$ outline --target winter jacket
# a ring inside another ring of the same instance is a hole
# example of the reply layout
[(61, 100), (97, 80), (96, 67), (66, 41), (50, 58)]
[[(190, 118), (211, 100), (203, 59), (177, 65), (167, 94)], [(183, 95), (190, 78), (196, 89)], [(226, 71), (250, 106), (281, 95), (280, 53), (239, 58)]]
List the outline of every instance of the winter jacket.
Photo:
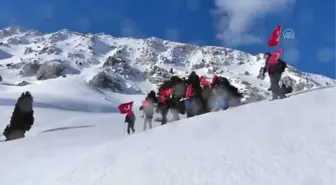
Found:
[(134, 112), (132, 111), (128, 113), (125, 118), (125, 123), (134, 123), (136, 119), (135, 116)]
[(158, 103), (158, 100), (156, 96), (154, 91), (151, 91), (147, 96), (145, 99), (147, 101), (148, 101), (153, 104)]
[(270, 54), (266, 59), (264, 69), (263, 75), (264, 75), (266, 71), (267, 71), (269, 75), (276, 74), (282, 74), (285, 70), (285, 69), (287, 66), (285, 62), (283, 60), (279, 59), (275, 61), (271, 61), (269, 60), (271, 56)]
[(181, 83), (177, 83), (174, 87), (173, 92), (173, 97), (180, 98), (180, 99), (185, 96), (186, 87), (185, 84)]
[(187, 88), (185, 96), (187, 100), (188, 99), (194, 96), (195, 96), (195, 89), (191, 86), (193, 85), (188, 85)]
[(166, 96), (162, 95), (160, 95), (159, 100), (159, 104), (167, 104), (168, 103), (167, 98)]
[(188, 82), (187, 83), (192, 85), (192, 86), (195, 90), (200, 88), (200, 79), (198, 75), (194, 72), (193, 72), (189, 75), (188, 80)]
[(201, 76), (200, 79), (201, 85), (204, 87), (210, 87), (211, 85), (208, 81), (205, 76)]
[(147, 100), (146, 100), (145, 104), (142, 105), (140, 109), (141, 111), (142, 109), (144, 113), (144, 117), (147, 118), (151, 118), (149, 119), (153, 118), (154, 110), (154, 104), (151, 102)]

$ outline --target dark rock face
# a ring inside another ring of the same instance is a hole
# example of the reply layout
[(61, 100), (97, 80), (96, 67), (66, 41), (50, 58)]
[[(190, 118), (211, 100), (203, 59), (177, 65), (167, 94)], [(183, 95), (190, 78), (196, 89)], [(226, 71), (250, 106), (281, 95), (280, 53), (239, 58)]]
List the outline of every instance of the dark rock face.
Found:
[(101, 71), (92, 78), (89, 82), (91, 85), (98, 88), (109, 89), (113, 91), (121, 91), (122, 89), (122, 88), (119, 82), (121, 82), (115, 77), (117, 76), (113, 76), (109, 75), (108, 71)]
[(37, 74), (41, 65), (38, 63), (39, 62), (35, 60), (35, 61), (24, 64), (23, 68), (20, 70), (19, 74), (22, 76), (33, 76)]
[(51, 60), (42, 64), (39, 69), (36, 76), (38, 80), (44, 80), (54, 78), (56, 78), (63, 75), (63, 73), (66, 68), (66, 67), (62, 61), (60, 60)]
[(120, 67), (124, 66), (126, 63), (120, 56), (116, 55), (117, 56), (109, 56), (105, 61), (103, 65), (103, 67), (114, 67), (112, 68)]
[(62, 50), (59, 48), (55, 46), (46, 46), (44, 47), (37, 53), (41, 55), (42, 54), (49, 54), (47, 55), (53, 54), (57, 54), (55, 55), (62, 53)]
[(147, 76), (148, 81), (154, 84), (157, 84), (162, 83), (167, 80), (170, 79), (171, 75), (168, 70), (166, 70), (155, 65), (152, 65), (149, 70), (145, 72), (146, 78)]

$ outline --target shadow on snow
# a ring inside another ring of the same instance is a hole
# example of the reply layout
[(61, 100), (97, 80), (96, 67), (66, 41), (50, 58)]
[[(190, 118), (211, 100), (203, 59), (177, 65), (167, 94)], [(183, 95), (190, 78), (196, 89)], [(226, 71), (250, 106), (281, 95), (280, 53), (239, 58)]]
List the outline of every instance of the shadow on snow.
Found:
[(59, 131), (66, 130), (75, 129), (90, 128), (96, 126), (94, 125), (84, 125), (80, 126), (74, 126), (62, 127), (51, 129), (46, 130), (39, 132), (42, 133), (50, 132)]

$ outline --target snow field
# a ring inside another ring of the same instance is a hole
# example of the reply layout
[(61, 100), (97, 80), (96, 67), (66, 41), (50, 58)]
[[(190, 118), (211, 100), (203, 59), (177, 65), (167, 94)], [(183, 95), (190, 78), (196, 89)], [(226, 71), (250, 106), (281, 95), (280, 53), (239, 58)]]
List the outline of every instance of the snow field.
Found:
[[(0, 150), (2, 155), (0, 159), (1, 169), (5, 170), (0, 174), (1, 184), (6, 185), (38, 185), (43, 184), (54, 185), (90, 185), (127, 184), (138, 185), (190, 185), (216, 185), (229, 184), (233, 185), (258, 184), (270, 184), (274, 185), (293, 184), (311, 185), (316, 184), (327, 185), (335, 183), (335, 87), (300, 94), (283, 100), (273, 101), (265, 101), (246, 105), (222, 112), (212, 113), (171, 123), (146, 132), (137, 133), (133, 136), (125, 137), (123, 133), (123, 122), (124, 116), (114, 113), (91, 113), (42, 108), (36, 108), (36, 122), (31, 132), (27, 133), (27, 138), (0, 144)], [(2, 121), (6, 123), (13, 107), (1, 106)], [(142, 121), (140, 114), (137, 110), (137, 131), (142, 129)]]

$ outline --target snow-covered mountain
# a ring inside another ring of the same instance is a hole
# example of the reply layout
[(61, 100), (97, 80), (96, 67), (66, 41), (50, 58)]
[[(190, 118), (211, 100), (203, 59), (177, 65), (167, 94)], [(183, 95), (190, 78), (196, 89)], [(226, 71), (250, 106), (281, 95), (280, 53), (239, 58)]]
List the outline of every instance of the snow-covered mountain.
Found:
[[(263, 101), (244, 105), (224, 111), (206, 114), (160, 126), (158, 122), (154, 122), (154, 129), (142, 133), (143, 119), (138, 108), (146, 92), (171, 76), (170, 70), (172, 67), (174, 75), (186, 76), (190, 71), (195, 70), (201, 75), (210, 76), (213, 71), (229, 78), (251, 99), (259, 99), (267, 96), (268, 78), (264, 80), (256, 78), (264, 62), (259, 55), (255, 56), (227, 48), (206, 46), (202, 47), (167, 41), (155, 38), (144, 39), (118, 38), (102, 34), (82, 34), (64, 30), (49, 34), (42, 34), (37, 31), (11, 27), (0, 31), (0, 74), (2, 78), (0, 86), (0, 129), (8, 125), (16, 100), (23, 91), (30, 91), (34, 98), (34, 124), (24, 139), (0, 143), (0, 185), (104, 185), (113, 184), (124, 185), (128, 184), (137, 185), (224, 185), (259, 185), (268, 184), (273, 185), (294, 184), (311, 185), (335, 184), (335, 93), (336, 89), (335, 80), (319, 75), (300, 72), (291, 67), (285, 74), (284, 83), (291, 83), (296, 91), (314, 87), (326, 86), (291, 94), (287, 99), (272, 101)], [(136, 132), (133, 136), (125, 136), (124, 115), (118, 114), (117, 105), (133, 99), (135, 104)]]
[[(262, 80), (257, 78), (260, 68), (265, 63), (260, 54), (255, 56), (250, 54), (228, 48), (208, 46), (199, 46), (162, 40), (157, 38), (140, 39), (128, 38), (118, 38), (103, 34), (84, 34), (63, 30), (53, 33), (43, 34), (35, 30), (26, 29), (19, 27), (10, 27), (0, 30), (0, 73), (3, 85), (20, 86), (39, 83), (44, 80), (56, 78), (68, 78), (72, 76), (78, 76), (87, 84), (101, 90), (108, 90), (125, 94), (135, 94), (147, 92), (163, 81), (169, 79), (171, 75), (187, 76), (193, 69), (200, 75), (205, 75), (210, 79), (212, 73), (215, 72), (226, 77), (243, 92), (250, 101), (258, 100), (268, 96), (269, 78)], [(285, 73), (282, 83), (290, 85), (297, 91), (309, 88), (334, 84), (336, 80), (319, 75), (301, 72), (290, 66)]]
[[(129, 136), (124, 136), (124, 116), (113, 113), (95, 113), (93, 108), (90, 113), (86, 112), (73, 101), (66, 105), (71, 111), (60, 109), (57, 104), (59, 100), (67, 102), (62, 93), (58, 94), (51, 104), (50, 97), (41, 97), (40, 92), (44, 89), (35, 89), (35, 93), (41, 101), (34, 107), (35, 115), (35, 122), (32, 130), (27, 133), (26, 138), (7, 142), (0, 142), (0, 185), (165, 185), (335, 185), (335, 96), (336, 90), (335, 86), (330, 88), (319, 89), (276, 101), (263, 101), (245, 105), (222, 112), (211, 113), (170, 123), (158, 127), (146, 132), (141, 132), (143, 120), (136, 108), (135, 113), (137, 118), (135, 135)], [(0, 106), (0, 127), (4, 127), (11, 115), (14, 106), (3, 106), (5, 102), (1, 95)], [(93, 102), (83, 97), (83, 89), (77, 89), (86, 105), (95, 107), (100, 101)], [(54, 93), (62, 90), (59, 85), (53, 84)], [(76, 81), (67, 82), (78, 88)], [(69, 100), (76, 100), (78, 96), (74, 94)], [(16, 98), (16, 94), (11, 93), (11, 99)]]

